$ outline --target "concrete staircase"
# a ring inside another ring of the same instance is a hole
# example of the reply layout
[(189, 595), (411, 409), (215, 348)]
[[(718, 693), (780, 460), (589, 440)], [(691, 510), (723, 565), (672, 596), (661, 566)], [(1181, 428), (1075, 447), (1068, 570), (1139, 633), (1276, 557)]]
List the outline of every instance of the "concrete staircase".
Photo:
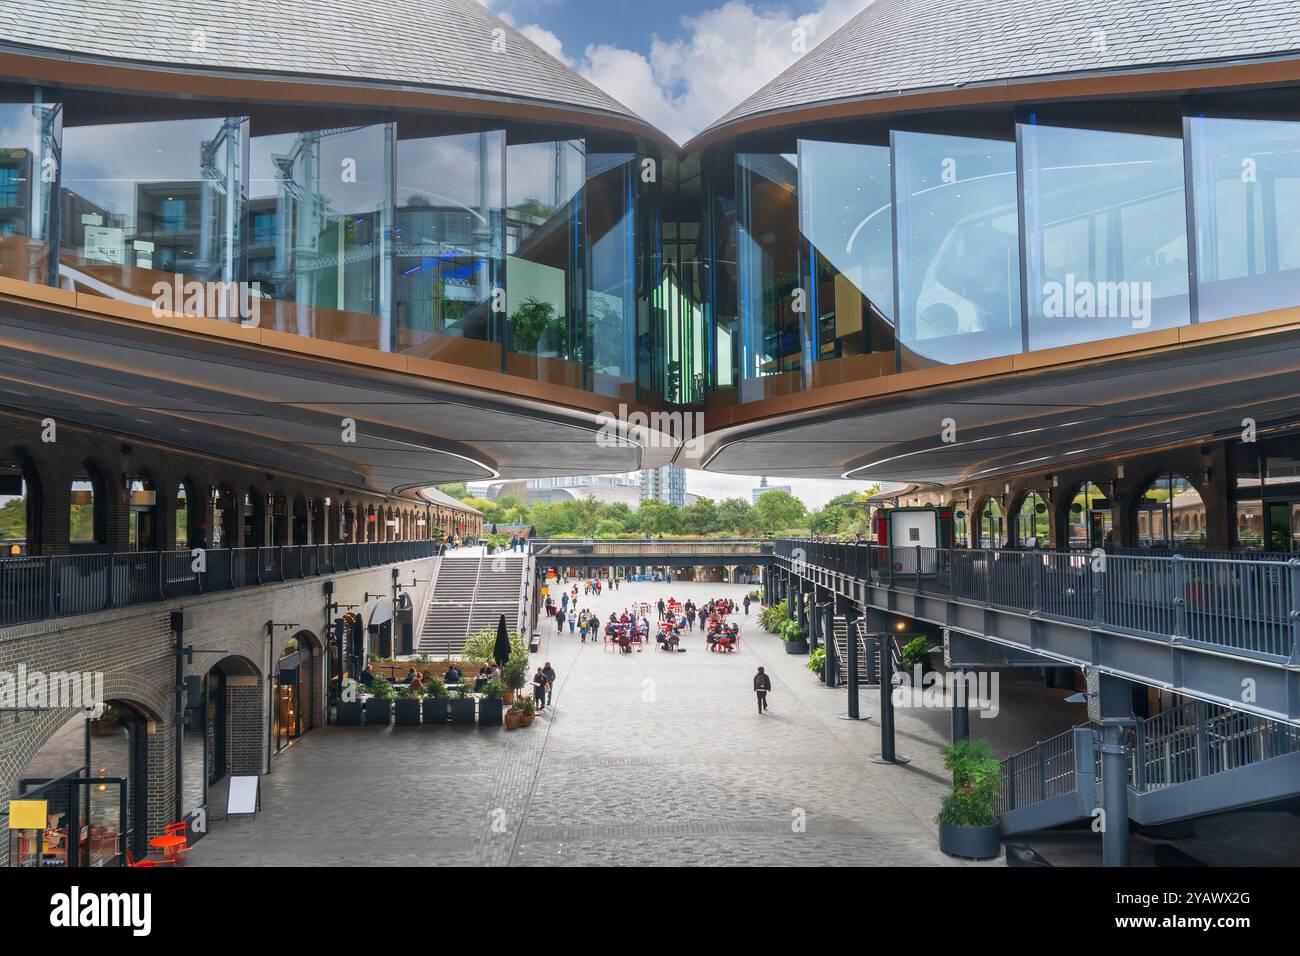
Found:
[(436, 583), (420, 629), (417, 651), (435, 657), (457, 657), (463, 650), (468, 636), (484, 628), (495, 627), (501, 614), (505, 614), (510, 629), (519, 629), (527, 560), (525, 555), (508, 553), (495, 555), (443, 556)]

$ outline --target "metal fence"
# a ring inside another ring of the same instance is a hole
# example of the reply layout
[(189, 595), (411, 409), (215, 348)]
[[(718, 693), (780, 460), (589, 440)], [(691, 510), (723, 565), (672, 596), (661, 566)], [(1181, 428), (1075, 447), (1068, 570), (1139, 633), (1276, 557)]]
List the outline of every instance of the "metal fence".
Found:
[(1072, 792), (1077, 788), (1076, 767), (1076, 728), (1073, 728), (1007, 758), (1001, 764), (1001, 795), (999, 809), (1000, 814)]
[(1185, 639), (1224, 649), (1243, 651), (1300, 662), (1300, 559), (1276, 560), (1063, 552), (903, 547), (781, 539), (775, 545), (775, 556), (786, 559), (796, 571), (802, 565), (832, 571), (877, 585), (1145, 636)]
[(174, 599), (180, 597), (236, 589), (436, 556), (441, 546), (432, 541), (411, 541), (205, 550), (198, 556), (192, 551), (74, 554), (0, 559), (0, 624), (4, 626)]
[(711, 539), (574, 539), (553, 538), (549, 539), (533, 539), (530, 543), (533, 553), (549, 557), (582, 556), (631, 558), (644, 557), (648, 560), (666, 555), (679, 556), (728, 556), (745, 557), (766, 556), (772, 553), (773, 545), (770, 539), (723, 538)]

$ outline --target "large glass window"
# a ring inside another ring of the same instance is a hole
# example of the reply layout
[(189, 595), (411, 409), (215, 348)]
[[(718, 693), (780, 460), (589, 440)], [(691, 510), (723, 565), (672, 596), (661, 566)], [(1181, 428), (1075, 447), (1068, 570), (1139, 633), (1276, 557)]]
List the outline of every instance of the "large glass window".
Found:
[(1142, 547), (1175, 549), (1181, 546), (1204, 546), (1207, 535), (1205, 506), (1200, 494), (1185, 477), (1172, 473), (1165, 473), (1155, 478), (1139, 497), (1136, 506), (1136, 530), (1137, 544)]
[(1003, 547), (1006, 543), (1006, 525), (1004, 513), (1001, 504), (994, 498), (989, 498), (981, 505), (976, 522), (976, 532), (978, 536), (978, 547), (988, 549), (995, 549)]
[(904, 370), (1013, 354), (1022, 348), (1016, 152), (1013, 141), (902, 131), (893, 132), (898, 279), (897, 327)]
[(84, 472), (72, 480), (70, 487), (69, 512), (69, 543), (74, 544), (90, 544), (99, 543), (102, 532), (103, 523), (100, 511), (102, 505), (97, 502), (97, 483), (90, 474)]
[(504, 281), (504, 131), (398, 139), (396, 185), (396, 350), (498, 371), (502, 360), (499, 343), (500, 331), (492, 310), (493, 290)]
[[(96, 123), (96, 115), (72, 114), (63, 134), (60, 271), (63, 286), (177, 312), (186, 310), (173, 296), (160, 301), (154, 286), (174, 288), (175, 275), (201, 282), (233, 282), (237, 277), (239, 225), (242, 214), (241, 158), (247, 122), (240, 118), (181, 119), (110, 124)], [(231, 318), (237, 304), (222, 295), (188, 297), (188, 309), (213, 318)]]
[(1300, 122), (1228, 118), (1199, 115), (1186, 120), (1192, 156), (1198, 264), (1198, 319), (1204, 321), (1300, 305), (1300, 221), (1295, 214), (1300, 207)]
[(586, 156), (585, 238), (588, 254), (586, 300), (587, 326), (585, 331), (590, 350), (593, 391), (635, 401), (637, 308), (635, 211), (636, 207), (636, 157), (629, 153), (596, 153)]
[(1050, 545), (1050, 511), (1046, 502), (1040, 494), (1035, 491), (1029, 491), (1021, 500), (1015, 515), (1015, 544), (1021, 547), (1028, 548), (1047, 549)]
[(41, 284), (48, 283), (51, 271), (50, 231), (53, 188), (57, 181), (62, 115), (60, 105), (45, 102), (42, 91), (22, 91), (16, 94), (0, 93), (0, 276)]
[(248, 212), (259, 242), (248, 249), (248, 273), (265, 299), (261, 304), (260, 327), (372, 348), (390, 349), (391, 229), (391, 161), (393, 128), (387, 124), (259, 135), (256, 123), (251, 141)]
[(1113, 539), (1113, 518), (1110, 501), (1095, 483), (1085, 482), (1078, 486), (1071, 498), (1067, 518), (1067, 536), (1069, 549), (1088, 550), (1109, 547), (1116, 543)]
[(583, 388), (581, 309), (582, 303), (582, 189), (586, 169), (585, 142), (580, 140), (515, 144), (507, 148), (506, 300), (511, 352), (506, 360), (511, 374), (577, 388)]
[(1189, 308), (1183, 148), (1176, 125), (1170, 135), (1075, 128), (1032, 122), (1019, 125), (1023, 149), (1025, 232), (1029, 349), (1043, 349), (1189, 323)]
[(802, 245), (799, 241), (797, 186), (797, 156), (789, 154), (746, 153), (736, 155), (737, 197), (737, 241), (740, 398), (742, 402), (799, 391), (802, 383), (806, 337), (803, 317), (808, 314), (808, 295), (802, 279)]
[(798, 157), (800, 229), (809, 249), (808, 313), (814, 330), (815, 344), (812, 387), (890, 374), (895, 371), (891, 192), (889, 148), (882, 146), (800, 140)]

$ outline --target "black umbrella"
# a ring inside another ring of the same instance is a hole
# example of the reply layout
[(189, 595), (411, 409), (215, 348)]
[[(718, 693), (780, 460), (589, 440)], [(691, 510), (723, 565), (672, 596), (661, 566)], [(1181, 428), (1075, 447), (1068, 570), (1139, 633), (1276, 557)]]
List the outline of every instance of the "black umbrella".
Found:
[(493, 655), (495, 660), (500, 667), (504, 668), (510, 655), (511, 649), (505, 615), (501, 614), (499, 619)]
[(494, 536), (499, 532), (495, 523), (491, 524), (491, 532)]

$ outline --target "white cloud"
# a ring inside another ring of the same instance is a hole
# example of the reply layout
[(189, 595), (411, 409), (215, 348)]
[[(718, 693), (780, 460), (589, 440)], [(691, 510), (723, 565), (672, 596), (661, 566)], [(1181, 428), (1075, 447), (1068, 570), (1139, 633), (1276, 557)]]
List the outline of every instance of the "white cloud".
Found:
[(679, 20), (683, 35), (669, 40), (653, 37), (648, 55), (610, 44), (589, 44), (579, 57), (566, 55), (559, 37), (535, 24), (519, 27), (524, 34), (676, 140), (683, 143), (765, 84), (803, 55), (795, 40), (801, 38), (804, 52), (813, 48), (865, 7), (867, 0), (825, 0), (817, 10), (797, 17), (783, 7), (759, 8), (741, 0), (731, 0), (720, 6)]

